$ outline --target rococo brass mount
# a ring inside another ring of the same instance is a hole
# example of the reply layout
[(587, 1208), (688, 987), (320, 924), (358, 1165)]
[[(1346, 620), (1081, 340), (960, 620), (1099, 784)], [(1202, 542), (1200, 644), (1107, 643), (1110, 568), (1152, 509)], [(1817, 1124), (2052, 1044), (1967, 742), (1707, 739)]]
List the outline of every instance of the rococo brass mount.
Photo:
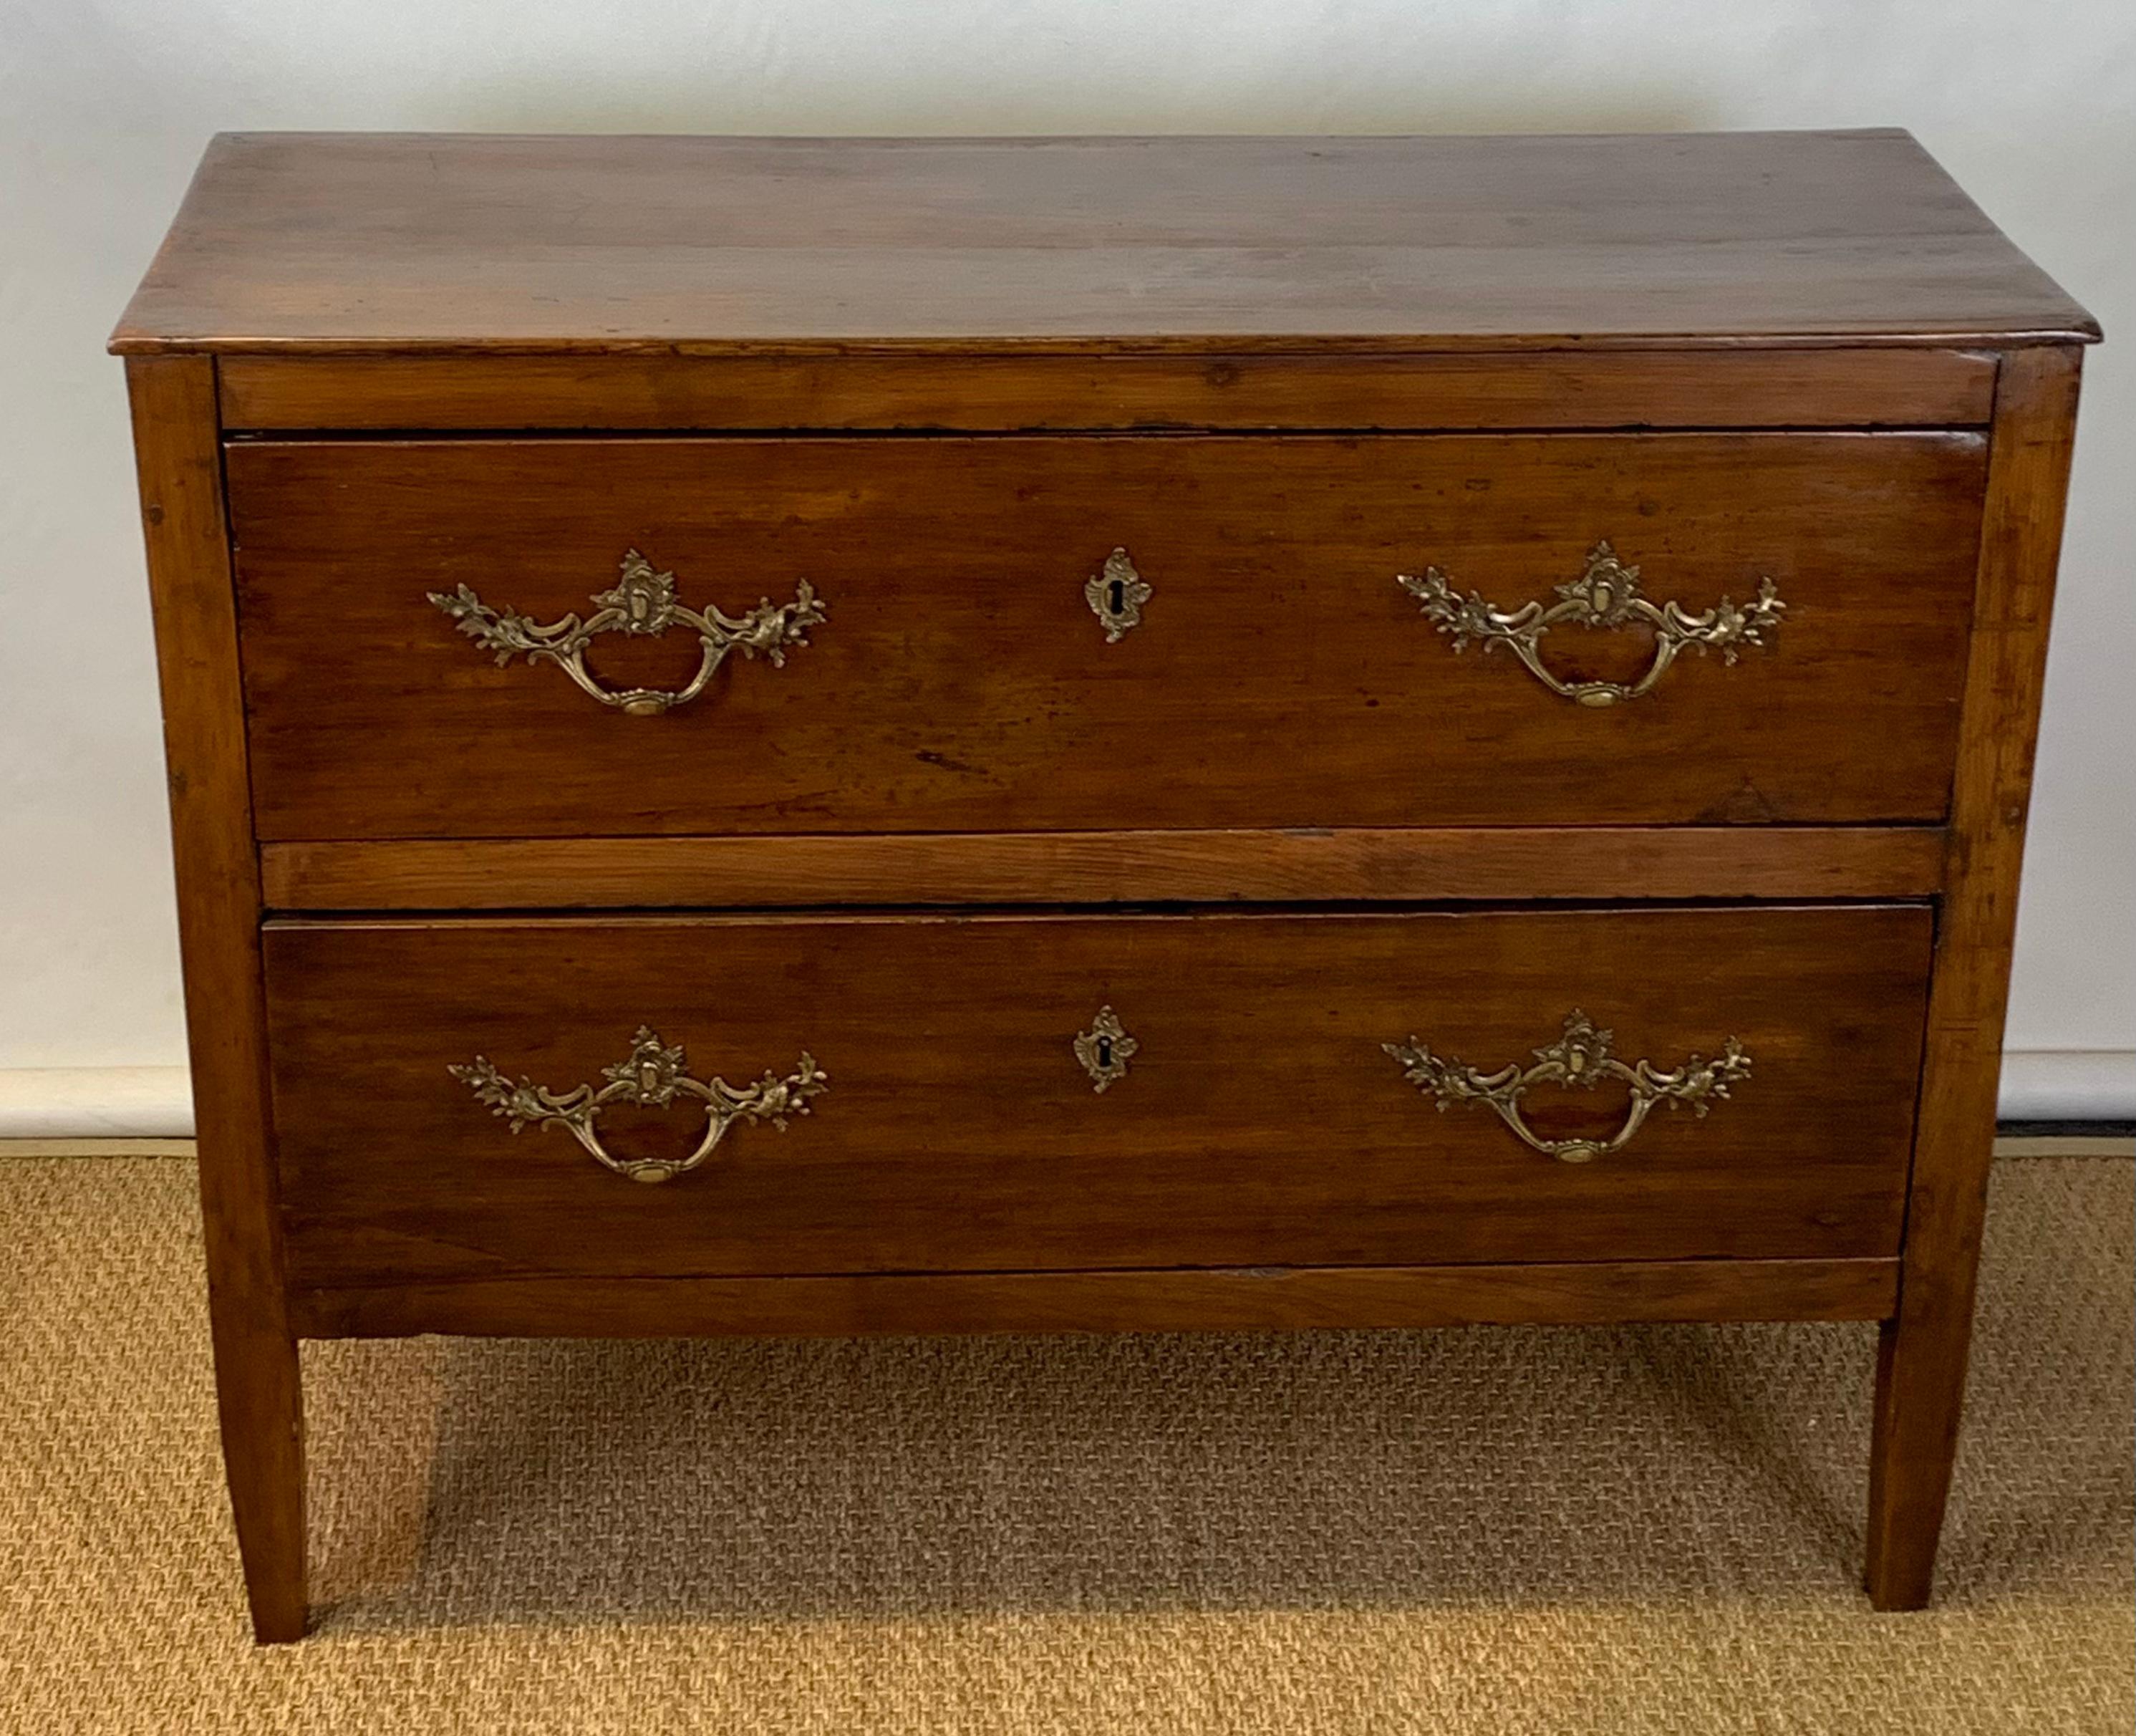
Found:
[(1139, 1051), (1139, 1042), (1126, 1031), (1109, 1004), (1100, 1008), (1090, 1029), (1076, 1036), (1072, 1045), (1075, 1055), (1093, 1082), (1094, 1092), (1101, 1095), (1114, 1082), (1128, 1075), (1129, 1060)]
[[(1383, 1043), (1384, 1051), (1402, 1066), (1404, 1079), (1436, 1099), (1442, 1112), (1454, 1101), (1487, 1101), (1519, 1138), (1534, 1150), (1569, 1163), (1584, 1163), (1621, 1148), (1634, 1135), (1656, 1103), (1688, 1103), (1697, 1116), (1704, 1117), (1712, 1099), (1727, 1099), (1730, 1082), (1748, 1078), (1752, 1060), (1734, 1036), (1728, 1038), (1720, 1055), (1709, 1061), (1694, 1055), (1673, 1072), (1663, 1072), (1645, 1058), (1628, 1065), (1611, 1053), (1612, 1031), (1598, 1028), (1576, 1009), (1566, 1016), (1560, 1040), (1534, 1051), (1537, 1061), (1524, 1069), (1516, 1062), (1488, 1075), (1450, 1058), (1437, 1056), (1412, 1037), (1406, 1044)], [(1527, 1126), (1521, 1100), (1532, 1087), (1546, 1082), (1593, 1089), (1605, 1077), (1619, 1081), (1629, 1088), (1630, 1103), (1624, 1122), (1609, 1139), (1544, 1140)]]
[[(811, 1099), (827, 1089), (827, 1077), (804, 1050), (794, 1072), (782, 1079), (768, 1072), (750, 1087), (735, 1088), (720, 1077), (701, 1082), (689, 1077), (684, 1048), (668, 1045), (648, 1026), (638, 1027), (629, 1058), (601, 1070), (606, 1084), (599, 1088), (583, 1083), (563, 1093), (505, 1076), (485, 1057), (447, 1068), (517, 1134), (528, 1124), (564, 1126), (603, 1165), (635, 1181), (658, 1184), (696, 1168), (709, 1157), (735, 1121), (765, 1121), (783, 1132), (789, 1117), (809, 1114)], [(680, 1095), (697, 1098), (706, 1104), (706, 1131), (696, 1149), (680, 1160), (620, 1159), (604, 1148), (595, 1126), (602, 1108), (616, 1102), (665, 1108)]]
[(1124, 547), (1115, 547), (1104, 562), (1102, 570), (1085, 581), (1085, 594), (1087, 603), (1104, 626), (1107, 644), (1116, 644), (1142, 621), (1141, 607), (1153, 597), (1153, 589), (1140, 575)]
[[(1464, 597), (1454, 591), (1448, 576), (1434, 566), (1420, 576), (1397, 575), (1397, 583), (1420, 604), (1422, 613), (1451, 638), (1458, 653), (1473, 639), (1482, 641), (1486, 651), (1506, 644), (1527, 669), (1551, 691), (1585, 706), (1602, 708), (1640, 697), (1650, 691), (1682, 649), (1718, 650), (1726, 664), (1734, 664), (1742, 645), (1763, 646), (1767, 633), (1776, 630), (1785, 608), (1770, 577), (1761, 578), (1756, 596), (1749, 605), (1736, 605), (1726, 594), (1706, 613), (1692, 615), (1674, 600), (1656, 605), (1639, 589), (1639, 568), (1620, 562), (1608, 540), (1596, 542), (1580, 576), (1554, 587), (1557, 602), (1529, 601), (1513, 611), (1499, 611), (1472, 590)], [(1565, 625), (1614, 629), (1637, 620), (1652, 627), (1655, 639), (1653, 659), (1643, 674), (1630, 684), (1600, 680), (1567, 682), (1550, 671), (1541, 658), (1541, 640), (1552, 627)]]
[[(428, 598), (483, 649), (494, 652), (500, 668), (517, 656), (553, 662), (589, 695), (631, 716), (656, 716), (689, 702), (701, 693), (730, 651), (738, 649), (750, 659), (761, 654), (775, 667), (783, 667), (788, 647), (807, 645), (806, 630), (825, 620), (825, 608), (807, 580), (799, 581), (794, 601), (774, 605), (767, 597), (740, 619), (730, 617), (715, 607), (700, 612), (677, 601), (673, 573), (660, 571), (633, 547), (623, 557), (618, 584), (591, 596), (597, 612), (582, 620), (575, 611), (545, 626), (511, 609), (493, 609), (464, 582), (450, 593), (430, 591)], [(585, 657), (590, 641), (604, 632), (656, 637), (677, 624), (697, 632), (703, 654), (697, 673), (681, 689), (609, 689), (589, 671)]]

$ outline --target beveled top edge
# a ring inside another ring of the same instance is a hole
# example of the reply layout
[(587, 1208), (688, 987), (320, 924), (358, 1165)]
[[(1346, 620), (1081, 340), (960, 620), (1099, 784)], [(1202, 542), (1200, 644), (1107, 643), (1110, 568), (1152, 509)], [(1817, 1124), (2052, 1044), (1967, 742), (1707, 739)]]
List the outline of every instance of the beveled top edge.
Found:
[(223, 134), (212, 141), (168, 236), (109, 343), (114, 353), (398, 354), (1343, 354), (1852, 345), (1998, 346), (2096, 342), (2098, 323), (2017, 249), (1903, 129), (1667, 134), (843, 139), (295, 133)]

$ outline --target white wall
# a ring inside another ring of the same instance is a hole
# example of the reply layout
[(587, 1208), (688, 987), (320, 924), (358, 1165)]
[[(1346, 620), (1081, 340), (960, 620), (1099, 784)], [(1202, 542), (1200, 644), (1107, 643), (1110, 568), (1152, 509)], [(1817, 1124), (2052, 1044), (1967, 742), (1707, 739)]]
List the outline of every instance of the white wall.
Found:
[[(154, 686), (119, 370), (100, 347), (212, 129), (276, 128), (834, 133), (1347, 132), (1679, 129), (1901, 124), (1912, 129), (2013, 236), (2104, 321), (2110, 343), (2090, 359), (2024, 902), (2011, 1047), (2051, 1057), (2013, 1069), (2012, 1108), (2136, 1107), (2136, 810), (2129, 674), (2136, 620), (2136, 7), (2125, 0), (0, 0), (0, 1070), (172, 1067), (183, 1057)], [(13, 1101), (47, 1106), (51, 1127), (77, 1126), (96, 1082), (16, 1073)], [(129, 1075), (134, 1101), (153, 1105), (173, 1075)]]

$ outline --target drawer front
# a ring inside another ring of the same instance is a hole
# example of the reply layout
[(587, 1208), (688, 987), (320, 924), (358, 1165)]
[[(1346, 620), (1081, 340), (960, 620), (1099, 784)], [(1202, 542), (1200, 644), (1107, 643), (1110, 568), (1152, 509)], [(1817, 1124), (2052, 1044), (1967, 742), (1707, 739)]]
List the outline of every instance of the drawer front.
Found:
[[(1977, 435), (1915, 434), (235, 442), (228, 450), (255, 816), (265, 839), (725, 833), (1934, 819), (1945, 812), (1976, 553), (1984, 447)], [(656, 715), (636, 715), (590, 690), (691, 695)]]
[[(265, 935), (275, 1110), (293, 1281), (313, 1288), (541, 1274), (681, 1275), (1892, 1255), (1898, 1242), (1922, 1030), (1931, 923), (1922, 907), (1310, 915), (643, 919), (277, 923)], [(652, 1186), (625, 1172), (692, 1158), (716, 1126), (725, 1130), (700, 1164)], [(517, 1137), (486, 1101), (530, 1121)]]

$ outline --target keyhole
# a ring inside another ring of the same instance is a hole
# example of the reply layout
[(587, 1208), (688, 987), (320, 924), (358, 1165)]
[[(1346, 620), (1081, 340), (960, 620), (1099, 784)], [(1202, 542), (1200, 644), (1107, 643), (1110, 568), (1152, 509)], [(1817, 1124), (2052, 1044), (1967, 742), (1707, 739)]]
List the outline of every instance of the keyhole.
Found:
[(1125, 607), (1124, 581), (1116, 577), (1110, 581), (1108, 588), (1109, 611), (1116, 615), (1124, 613)]
[(1110, 1068), (1114, 1063), (1113, 1041), (1109, 1036), (1101, 1036), (1098, 1038), (1097, 1053), (1100, 1068)]

